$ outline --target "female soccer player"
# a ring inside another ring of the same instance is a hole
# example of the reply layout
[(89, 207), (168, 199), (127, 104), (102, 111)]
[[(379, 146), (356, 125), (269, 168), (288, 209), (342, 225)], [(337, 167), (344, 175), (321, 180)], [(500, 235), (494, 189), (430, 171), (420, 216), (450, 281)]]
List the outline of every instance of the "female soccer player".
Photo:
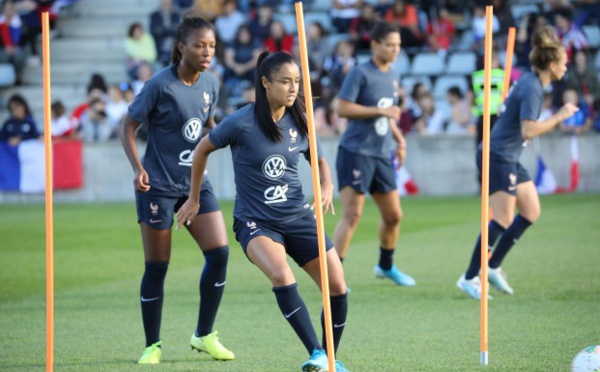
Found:
[[(209, 129), (214, 126), (213, 115), (218, 95), (219, 87), (217, 79), (207, 71), (215, 52), (215, 32), (212, 25), (203, 19), (186, 16), (178, 26), (177, 39), (172, 55), (173, 64), (158, 73), (150, 79), (131, 105), (120, 131), (123, 146), (135, 173), (134, 180), (138, 218), (140, 225), (144, 250), (145, 270), (141, 284), (141, 308), (147, 347), (139, 360), (139, 364), (155, 364), (160, 362), (161, 350), (160, 331), (164, 282), (171, 254), (171, 230), (174, 212), (185, 200), (190, 189), (190, 169), (194, 147), (200, 139), (203, 129)], [(208, 353), (216, 360), (231, 360), (235, 355), (219, 343), (216, 332), (212, 329), (224, 289), (229, 248), (225, 226), (220, 208), (209, 182), (205, 180), (201, 188), (194, 191), (202, 201), (202, 208), (194, 211), (200, 216), (186, 227), (205, 255), (205, 263), (200, 280), (199, 289), (201, 297), (197, 327), (191, 338), (191, 348)], [(148, 142), (144, 159), (140, 160), (137, 149), (135, 131), (142, 123), (148, 128)]]
[[(311, 358), (302, 365), (302, 371), (327, 371), (327, 357), (311, 323), (308, 310), (299, 294), (295, 277), (286, 260), (286, 252), (320, 286), (320, 270), (315, 218), (303, 193), (298, 173), (298, 162), (301, 154), (310, 159), (304, 103), (299, 91), (300, 73), (292, 56), (285, 52), (263, 53), (259, 56), (255, 85), (256, 103), (246, 105), (226, 118), (197, 145), (192, 163), (192, 180), (189, 198), (177, 213), (177, 226), (195, 224), (195, 211), (202, 202), (197, 196), (206, 166), (208, 155), (216, 149), (231, 146), (237, 194), (234, 212), (234, 229), (236, 236), (249, 260), (262, 270), (271, 282), (279, 308), (306, 348)], [(335, 353), (343, 332), (347, 313), (347, 295), (342, 265), (330, 240), (326, 237), (328, 268)], [(318, 150), (319, 166), (322, 185), (322, 201), (325, 212), (332, 208), (333, 187), (328, 164)], [(346, 371), (342, 363), (336, 361), (337, 372)]]
[[(488, 282), (502, 293), (513, 294), (513, 290), (506, 280), (506, 276), (500, 267), (506, 255), (525, 230), (540, 217), (540, 201), (535, 185), (524, 167), (518, 162), (526, 141), (552, 130), (564, 120), (570, 117), (579, 109), (568, 102), (555, 114), (543, 121), (536, 121), (542, 108), (544, 89), (553, 81), (561, 80), (566, 71), (567, 57), (564, 48), (550, 27), (539, 29), (532, 39), (532, 50), (528, 56), (533, 70), (525, 74), (512, 86), (500, 110), (500, 115), (491, 133), (490, 140), (490, 159), (489, 202), (494, 216), (489, 225), (488, 246), (490, 250), (497, 244), (489, 261)], [(458, 280), (457, 287), (476, 300), (481, 297), (479, 273), (481, 236), (478, 237), (468, 269)], [(481, 172), (481, 145), (475, 159)], [(519, 212), (515, 218), (515, 206)]]
[(397, 105), (399, 90), (399, 75), (391, 65), (395, 60), (400, 50), (400, 33), (396, 25), (382, 22), (375, 25), (371, 33), (372, 59), (354, 68), (346, 77), (339, 93), (338, 115), (349, 119), (348, 127), (340, 140), (336, 164), (337, 168), (339, 193), (343, 209), (343, 215), (334, 232), (334, 242), (339, 255), (343, 259), (346, 255), (351, 239), (361, 217), (365, 200), (365, 194), (369, 192), (380, 210), (381, 218), (379, 229), (380, 249), (380, 259), (374, 270), (375, 277), (388, 278), (398, 285), (409, 286), (415, 285), (415, 280), (398, 269), (393, 263), (393, 258), (399, 233), (399, 229), (402, 213), (391, 154), (396, 158), (398, 167), (400, 167), (406, 155), (406, 143), (402, 134), (396, 124), (400, 117), (401, 110)]

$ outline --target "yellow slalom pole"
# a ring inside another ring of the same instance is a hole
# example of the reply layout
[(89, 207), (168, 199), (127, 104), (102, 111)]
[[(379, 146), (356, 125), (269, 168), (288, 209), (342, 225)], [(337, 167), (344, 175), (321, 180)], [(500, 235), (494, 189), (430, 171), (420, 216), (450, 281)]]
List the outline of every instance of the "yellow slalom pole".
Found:
[(42, 15), (43, 77), (44, 124), (45, 164), (45, 203), (46, 211), (45, 215), (46, 229), (46, 371), (50, 372), (53, 371), (54, 359), (54, 283), (53, 226), (53, 158), (51, 132), (51, 119), (50, 66), (49, 25), (49, 14), (45, 11)]
[(482, 151), (482, 173), (481, 202), (481, 299), (481, 318), (480, 363), (483, 365), (488, 365), (488, 237), (489, 207), (489, 167), (490, 127), (490, 106), (491, 84), (492, 30), (493, 6), (486, 6), (486, 18), (484, 72), (484, 98), (483, 117), (484, 121), (483, 128)]
[(516, 27), (510, 27), (509, 29), (506, 50), (506, 57), (504, 67), (504, 80), (501, 98), (503, 102), (509, 90), (510, 82), (510, 78), (512, 69), (514, 50), (516, 34)]
[(312, 102), (312, 95), (310, 83), (310, 73), (307, 53), (307, 48), (302, 1), (296, 1), (295, 6), (302, 74), (303, 86), (305, 97), (307, 120), (308, 128), (313, 190), (315, 201), (315, 206), (314, 210), (316, 215), (320, 265), (321, 275), (321, 282), (325, 329), (328, 354), (329, 371), (335, 372), (335, 359), (333, 342), (329, 286), (325, 239), (322, 205), (321, 202), (321, 190), (319, 169), (317, 153), (316, 133), (314, 123), (314, 118)]

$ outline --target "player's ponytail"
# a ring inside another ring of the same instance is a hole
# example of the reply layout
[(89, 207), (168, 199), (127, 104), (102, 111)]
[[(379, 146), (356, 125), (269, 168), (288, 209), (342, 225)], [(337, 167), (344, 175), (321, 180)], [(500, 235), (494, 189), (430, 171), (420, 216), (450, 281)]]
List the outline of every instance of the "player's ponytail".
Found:
[(530, 64), (537, 70), (546, 70), (552, 62), (558, 61), (564, 52), (564, 48), (551, 26), (546, 26), (538, 29), (532, 37), (532, 49), (529, 55)]
[(177, 30), (176, 39), (174, 43), (173, 43), (171, 55), (172, 64), (176, 65), (181, 62), (182, 56), (180, 48), (181, 45), (185, 44), (187, 38), (191, 30), (207, 28), (215, 32), (215, 30), (212, 24), (204, 19), (193, 15), (193, 12), (189, 11), (183, 15), (182, 21), (179, 24)]
[[(272, 76), (280, 69), (283, 64), (290, 63), (295, 63), (292, 56), (286, 52), (281, 52), (270, 53), (267, 50), (258, 57), (256, 70), (255, 87), (255, 100), (254, 113), (260, 129), (266, 136), (275, 142), (282, 141), (282, 135), (272, 116), (268, 99), (266, 94), (266, 90), (262, 83), (262, 78), (265, 77), (268, 81), (272, 81)], [(306, 112), (303, 92), (300, 86), (295, 102), (289, 109), (290, 113), (304, 136), (308, 136), (308, 131), (305, 112)]]

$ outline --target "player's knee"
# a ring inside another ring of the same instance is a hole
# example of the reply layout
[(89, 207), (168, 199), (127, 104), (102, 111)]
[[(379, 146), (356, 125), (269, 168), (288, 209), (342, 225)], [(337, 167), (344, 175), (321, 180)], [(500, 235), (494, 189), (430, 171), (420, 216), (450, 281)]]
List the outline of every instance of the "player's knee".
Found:
[(271, 270), (268, 274), (268, 276), (272, 283), (274, 287), (279, 287), (289, 285), (295, 282), (294, 276), (289, 267), (282, 267), (276, 268)]
[(527, 220), (532, 224), (538, 220), (541, 214), (541, 209), (539, 205), (537, 207), (528, 209), (527, 211), (520, 211), (521, 216), (525, 218)]
[(158, 280), (164, 279), (166, 275), (168, 268), (169, 262), (145, 262), (145, 271), (144, 275), (153, 279)]
[(223, 267), (227, 265), (229, 252), (229, 246), (225, 246), (219, 248), (208, 250), (204, 252), (205, 260), (206, 264), (215, 267)]
[(349, 227), (353, 229), (356, 228), (361, 218), (362, 214), (360, 211), (356, 210), (350, 210), (344, 214), (344, 218), (349, 226)]
[(391, 213), (387, 213), (383, 218), (383, 222), (384, 222), (386, 226), (395, 227), (399, 225), (402, 219), (403, 215), (401, 210), (399, 210)]
[(343, 278), (340, 280), (331, 280), (331, 277), (330, 279), (329, 287), (330, 295), (331, 296), (336, 296), (345, 294), (347, 290), (346, 284)]

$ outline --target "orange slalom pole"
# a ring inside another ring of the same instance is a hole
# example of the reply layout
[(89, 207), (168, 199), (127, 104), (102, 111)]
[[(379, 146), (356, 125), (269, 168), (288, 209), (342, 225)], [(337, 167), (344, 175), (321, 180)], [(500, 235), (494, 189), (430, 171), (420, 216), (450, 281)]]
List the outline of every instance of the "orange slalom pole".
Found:
[(46, 371), (50, 372), (53, 371), (54, 361), (54, 270), (53, 225), (53, 158), (51, 132), (51, 120), (50, 65), (49, 26), (49, 14), (45, 11), (42, 15), (43, 79), (44, 119), (45, 168), (45, 198), (46, 246)]
[(491, 85), (492, 30), (493, 6), (486, 6), (486, 22), (485, 43), (484, 66), (484, 111), (483, 116), (484, 120), (482, 146), (482, 169), (481, 208), (481, 305), (480, 364), (484, 365), (488, 365), (488, 246), (489, 198), (489, 162), (490, 132), (490, 107)]
[(503, 102), (508, 93), (510, 85), (510, 78), (512, 69), (514, 50), (516, 34), (516, 27), (510, 27), (509, 29), (507, 42), (506, 53), (506, 57), (504, 67), (504, 80), (501, 98)]
[(322, 296), (327, 350), (329, 351), (328, 355), (329, 371), (335, 372), (335, 359), (333, 342), (329, 286), (325, 239), (324, 222), (321, 200), (321, 189), (317, 151), (316, 132), (315, 130), (311, 88), (310, 83), (310, 73), (307, 53), (307, 48), (302, 1), (296, 1), (295, 6), (298, 37), (303, 80), (303, 86), (305, 97), (310, 152), (313, 189), (315, 201), (315, 212), (317, 224), (317, 228), (321, 277)]

